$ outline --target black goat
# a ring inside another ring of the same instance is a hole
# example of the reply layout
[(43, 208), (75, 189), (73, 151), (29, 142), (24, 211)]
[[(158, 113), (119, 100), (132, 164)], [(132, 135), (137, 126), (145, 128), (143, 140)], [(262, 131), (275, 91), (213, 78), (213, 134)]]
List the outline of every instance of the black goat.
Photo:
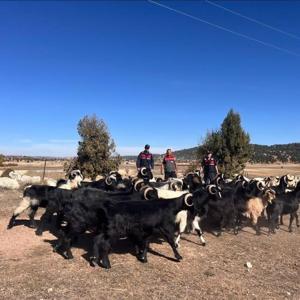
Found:
[(100, 233), (95, 240), (94, 251), (95, 255), (94, 264), (98, 264), (102, 259), (102, 266), (109, 269), (110, 265), (108, 258), (108, 253), (112, 242), (121, 237), (128, 236), (139, 249), (138, 255), (138, 259), (144, 262), (147, 262), (147, 249), (150, 237), (154, 232), (158, 230), (172, 247), (175, 256), (178, 261), (182, 258), (178, 252), (174, 241), (175, 227), (175, 221), (177, 213), (182, 210), (188, 209), (196, 203), (195, 208), (199, 207), (199, 202), (196, 197), (188, 194), (175, 199), (163, 200), (135, 201), (129, 201), (123, 202), (117, 201), (113, 201), (109, 198), (102, 197), (102, 201), (96, 200), (90, 200), (82, 199), (78, 201), (74, 201), (71, 205), (66, 207), (64, 217), (68, 224), (64, 230), (64, 234), (58, 243), (56, 249), (64, 248), (66, 251), (66, 257), (71, 259), (72, 255), (70, 245), (72, 238), (90, 228), (96, 228)]
[(298, 227), (300, 226), (298, 217), (297, 212), (299, 208), (300, 198), (300, 183), (299, 181), (296, 187), (292, 192), (277, 195), (276, 198), (271, 205), (266, 208), (268, 218), (269, 226), (269, 233), (275, 233), (275, 227), (278, 227), (278, 219), (283, 215), (290, 214), (289, 231), (292, 232), (292, 224), (294, 219), (296, 219), (296, 226)]

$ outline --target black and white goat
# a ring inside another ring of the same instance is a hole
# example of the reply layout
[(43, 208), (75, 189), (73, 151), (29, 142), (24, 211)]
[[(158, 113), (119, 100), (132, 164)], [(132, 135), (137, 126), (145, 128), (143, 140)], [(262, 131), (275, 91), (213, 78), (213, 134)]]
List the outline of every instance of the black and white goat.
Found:
[(28, 215), (30, 219), (30, 227), (35, 228), (36, 224), (34, 218), (35, 215), (39, 207), (46, 207), (48, 202), (49, 193), (56, 189), (61, 189), (68, 190), (75, 189), (79, 187), (83, 178), (81, 172), (78, 170), (73, 170), (70, 174), (68, 180), (64, 181), (60, 181), (57, 183), (57, 187), (50, 186), (46, 185), (33, 185), (25, 187), (23, 193), (23, 197), (21, 201), (15, 210), (8, 224), (7, 229), (11, 229), (15, 224), (15, 219), (23, 212), (28, 209), (29, 209)]

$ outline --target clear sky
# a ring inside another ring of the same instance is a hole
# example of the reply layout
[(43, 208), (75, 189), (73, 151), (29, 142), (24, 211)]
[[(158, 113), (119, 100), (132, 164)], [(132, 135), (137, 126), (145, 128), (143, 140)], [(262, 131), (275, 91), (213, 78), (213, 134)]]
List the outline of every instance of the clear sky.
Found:
[[(253, 143), (266, 144), (300, 142), (299, 111), (300, 107), (300, 1), (231, 1), (213, 2), (282, 31), (277, 31), (203, 1), (159, 1), (176, 11), (145, 1), (67, 1), (63, 2), (57, 1), (0, 1), (0, 152), (7, 154), (46, 155), (75, 155), (78, 138), (76, 127), (78, 120), (85, 115), (95, 114), (105, 120), (121, 154), (134, 154), (147, 143), (151, 144), (153, 152), (162, 152), (167, 148), (181, 149), (197, 145), (209, 130), (218, 128), (230, 107), (241, 114), (243, 127), (249, 132)], [(201, 19), (272, 45), (262, 44), (201, 22)]]

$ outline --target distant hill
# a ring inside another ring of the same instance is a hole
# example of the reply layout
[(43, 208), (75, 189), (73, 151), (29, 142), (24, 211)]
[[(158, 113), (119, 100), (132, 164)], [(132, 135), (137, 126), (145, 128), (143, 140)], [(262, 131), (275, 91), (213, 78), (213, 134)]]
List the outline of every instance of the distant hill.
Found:
[(300, 163), (300, 143), (292, 143), (288, 144), (278, 144), (269, 146), (265, 145), (260, 145), (254, 144), (252, 145), (253, 151), (252, 159), (251, 160), (252, 162), (261, 163), (287, 162), (291, 162)]
[[(292, 143), (288, 144), (278, 144), (269, 146), (265, 145), (252, 144), (252, 156), (250, 161), (254, 163), (269, 163), (282, 162), (284, 163), (289, 162), (300, 163), (300, 143)], [(197, 147), (185, 149), (174, 151), (175, 157), (176, 155), (177, 160), (193, 160), (197, 159)], [(135, 160), (137, 156), (124, 156), (123, 159)], [(157, 154), (153, 157), (158, 158), (162, 156)]]

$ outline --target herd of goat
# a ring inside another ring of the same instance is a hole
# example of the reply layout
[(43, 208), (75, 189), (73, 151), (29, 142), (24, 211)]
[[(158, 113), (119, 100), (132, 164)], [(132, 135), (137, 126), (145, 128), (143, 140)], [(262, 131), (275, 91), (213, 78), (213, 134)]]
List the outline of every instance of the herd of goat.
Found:
[[(290, 215), (289, 231), (292, 231), (293, 222), (296, 218), (296, 224), (299, 228), (299, 222), (297, 213), (300, 201), (300, 180), (294, 176), (288, 175), (280, 177), (273, 177), (249, 179), (240, 174), (233, 180), (226, 179), (220, 173), (210, 185), (205, 185), (199, 173), (189, 173), (182, 179), (173, 178), (166, 181), (159, 179), (154, 179), (151, 172), (143, 167), (136, 178), (124, 178), (117, 172), (112, 172), (104, 178), (94, 182), (84, 182), (80, 170), (73, 170), (70, 174), (68, 180), (59, 180), (55, 186), (43, 185), (32, 185), (25, 188), (22, 199), (12, 216), (7, 227), (9, 229), (15, 225), (17, 217), (25, 210), (29, 209), (30, 227), (36, 228), (36, 235), (42, 235), (46, 224), (50, 222), (55, 214), (55, 230), (59, 239), (53, 249), (68, 259), (74, 258), (71, 251), (72, 243), (88, 230), (94, 234), (93, 254), (90, 264), (110, 268), (109, 253), (112, 244), (121, 238), (128, 238), (136, 248), (136, 258), (142, 262), (147, 262), (147, 252), (151, 238), (159, 235), (164, 238), (171, 247), (177, 261), (182, 259), (178, 249), (181, 234), (193, 230), (198, 234), (202, 245), (206, 244), (201, 227), (206, 223), (206, 227), (211, 229), (214, 234), (221, 235), (223, 230), (232, 230), (236, 235), (242, 227), (242, 221), (245, 217), (250, 219), (258, 235), (260, 234), (259, 218), (267, 218), (269, 229), (269, 234), (275, 233), (282, 221), (282, 215)], [(34, 218), (39, 207), (43, 207), (45, 210), (37, 226)]]

